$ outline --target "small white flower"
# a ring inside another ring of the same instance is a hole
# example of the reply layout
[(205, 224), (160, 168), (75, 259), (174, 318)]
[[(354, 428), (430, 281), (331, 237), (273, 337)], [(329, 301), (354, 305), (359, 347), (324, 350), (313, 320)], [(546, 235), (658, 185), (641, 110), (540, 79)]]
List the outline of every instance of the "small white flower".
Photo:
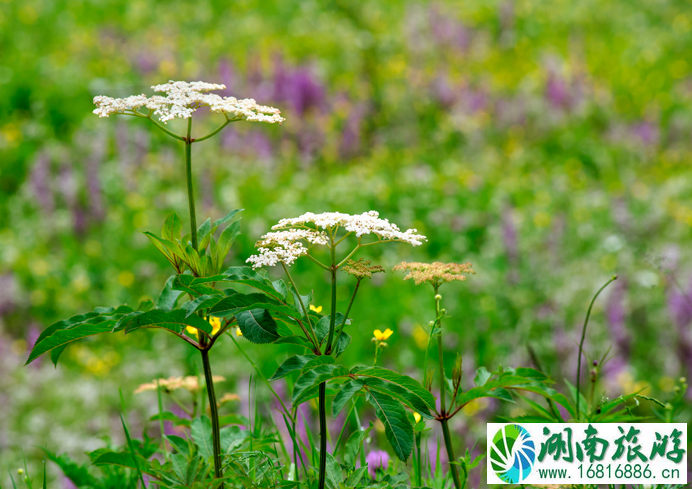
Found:
[(325, 230), (332, 231), (338, 227), (342, 227), (347, 233), (353, 233), (359, 238), (364, 235), (373, 234), (378, 237), (380, 241), (399, 241), (408, 243), (416, 247), (422, 243), (427, 237), (417, 234), (417, 229), (409, 229), (403, 232), (394, 224), (385, 219), (380, 219), (377, 211), (371, 211), (358, 215), (352, 215), (336, 212), (316, 214), (308, 213), (296, 218), (280, 220), (278, 224), (271, 228), (275, 231), (262, 236), (256, 245), (259, 254), (251, 256), (246, 262), (253, 264), (253, 268), (258, 268), (264, 266), (273, 266), (279, 263), (283, 263), (290, 266), (296, 259), (307, 254), (309, 250), (303, 243), (325, 245), (329, 245), (329, 238)]
[(126, 98), (114, 98), (103, 96), (94, 97), (94, 103), (97, 107), (93, 112), (101, 117), (107, 117), (113, 114), (133, 113), (144, 107), (157, 116), (164, 123), (175, 118), (188, 119), (199, 107), (209, 107), (210, 111), (225, 114), (227, 119), (281, 124), (285, 119), (281, 117), (279, 109), (257, 104), (254, 99), (245, 99), (239, 100), (234, 97), (222, 97), (216, 94), (206, 93), (210, 91), (226, 89), (225, 85), (198, 81), (194, 82), (172, 81), (166, 84), (152, 86), (153, 91), (164, 93), (166, 96), (156, 95), (148, 98), (144, 95), (131, 96)]

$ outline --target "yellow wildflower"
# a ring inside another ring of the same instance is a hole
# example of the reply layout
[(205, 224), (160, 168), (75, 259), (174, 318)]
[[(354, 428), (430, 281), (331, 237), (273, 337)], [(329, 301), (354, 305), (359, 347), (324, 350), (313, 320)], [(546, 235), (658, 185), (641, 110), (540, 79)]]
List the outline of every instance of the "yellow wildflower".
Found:
[[(179, 389), (184, 389), (193, 393), (198, 392), (200, 388), (198, 376), (187, 376), (185, 377), (171, 377), (167, 379), (158, 379), (150, 383), (140, 385), (134, 392), (135, 394), (147, 391), (154, 391), (158, 389), (158, 385), (160, 385), (162, 390), (167, 392)], [(213, 382), (220, 382), (225, 381), (225, 378), (221, 376), (213, 376)]]
[(322, 310), (323, 308), (324, 307), (320, 306), (317, 307), (311, 304), (310, 303), (309, 309), (310, 307), (310, 310), (319, 314)]
[(418, 412), (414, 412), (413, 414), (415, 422), (417, 423), (421, 421), (421, 416)]
[[(221, 327), (221, 319), (216, 317), (210, 317), (209, 322), (212, 326), (212, 335), (216, 335), (219, 331)], [(192, 327), (187, 325), (186, 330), (189, 334), (198, 337), (198, 333), (197, 328)]]
[(241, 336), (243, 336), (243, 334), (240, 328), (238, 326), (236, 329), (236, 335), (240, 337)]
[(378, 341), (386, 341), (393, 333), (392, 329), (387, 328), (384, 332), (378, 329), (374, 330), (373, 335), (374, 333), (374, 338)]

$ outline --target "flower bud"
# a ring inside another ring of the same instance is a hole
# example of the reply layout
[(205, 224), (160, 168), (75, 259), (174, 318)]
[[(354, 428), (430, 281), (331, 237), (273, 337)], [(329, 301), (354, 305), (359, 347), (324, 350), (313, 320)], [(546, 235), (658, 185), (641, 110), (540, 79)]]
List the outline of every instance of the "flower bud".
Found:
[(684, 377), (680, 377), (679, 381), (681, 384), (685, 384), (687, 383), (687, 379)]
[(443, 297), (439, 294), (436, 294), (434, 297), (436, 301), (440, 301), (442, 298)]
[(432, 326), (430, 327), (434, 326), (435, 322), (431, 320), (430, 322), (429, 320), (429, 326)]
[(17, 471), (17, 472), (19, 475), (23, 475), (24, 473), (24, 469), (20, 468)]
[(444, 315), (445, 313), (446, 315), (446, 309), (440, 309), (440, 313)]
[(599, 363), (598, 360), (594, 360), (593, 362), (593, 366), (595, 367), (598, 366)]
[(380, 344), (380, 348), (386, 348), (388, 347), (388, 343), (384, 342), (381, 342)]

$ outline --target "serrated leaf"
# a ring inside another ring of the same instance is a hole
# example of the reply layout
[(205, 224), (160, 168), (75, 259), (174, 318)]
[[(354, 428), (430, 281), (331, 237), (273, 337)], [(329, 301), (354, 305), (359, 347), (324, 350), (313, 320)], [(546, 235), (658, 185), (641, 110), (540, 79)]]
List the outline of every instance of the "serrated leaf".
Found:
[(346, 443), (344, 451), (344, 461), (347, 466), (351, 467), (355, 467), (363, 442), (373, 427), (372, 421), (367, 428), (363, 430), (359, 429), (350, 435)]
[[(330, 363), (325, 363), (309, 368), (310, 363), (308, 363), (297, 380), (294, 386), (292, 396), (292, 401), (294, 405), (298, 405), (305, 400), (307, 390), (331, 379), (334, 378), (348, 375), (348, 369), (343, 366)], [(326, 356), (322, 356), (312, 360), (312, 363)]]
[(224, 296), (219, 294), (205, 294), (191, 301), (186, 302), (182, 307), (186, 312), (186, 316), (188, 317), (200, 310), (206, 309), (212, 307), (224, 298)]
[(194, 442), (198, 448), (200, 455), (206, 460), (213, 456), (212, 426), (210, 419), (205, 415), (203, 415), (199, 418), (195, 418), (191, 424), (191, 435)]
[(356, 374), (360, 377), (366, 377), (375, 378), (398, 385), (400, 387), (410, 392), (410, 395), (418, 399), (422, 405), (424, 405), (434, 412), (436, 410), (435, 397), (417, 381), (412, 378), (381, 367), (368, 367), (357, 370)]
[(333, 353), (337, 359), (346, 349), (350, 344), (352, 339), (351, 336), (344, 332), (342, 332), (338, 339), (337, 343), (334, 348)]
[(235, 314), (237, 321), (244, 338), (253, 343), (260, 344), (272, 343), (279, 338), (277, 331), (277, 325), (269, 312), (265, 309), (252, 309)]
[(175, 212), (173, 212), (165, 219), (161, 234), (164, 239), (171, 240), (180, 239), (182, 233), (183, 225), (182, 221)]
[(296, 316), (295, 310), (291, 307), (282, 304), (268, 296), (258, 293), (244, 294), (238, 293), (236, 294), (222, 298), (219, 302), (209, 309), (209, 314), (219, 317), (228, 317), (236, 315), (240, 312), (255, 309), (265, 309), (284, 316)]
[(275, 290), (281, 295), (284, 300), (287, 298), (288, 294), (288, 288), (284, 281), (282, 280), (277, 280), (272, 282), (272, 285)]
[(178, 334), (183, 333), (184, 329), (188, 326), (192, 327), (209, 335), (212, 333), (212, 327), (210, 323), (198, 316), (194, 315), (186, 318), (186, 311), (182, 309), (178, 309), (170, 311), (160, 310), (156, 309), (151, 311), (146, 312), (133, 318), (125, 328), (126, 334), (142, 328), (159, 328), (166, 329)]
[(183, 292), (179, 290), (173, 290), (173, 284), (176, 279), (177, 275), (173, 275), (168, 278), (156, 302), (156, 307), (159, 309), (168, 310), (172, 310), (175, 306), (176, 301)]
[(244, 440), (251, 436), (249, 431), (245, 430), (241, 430), (239, 426), (228, 426), (220, 429), (220, 442), (222, 451), (227, 453), (242, 445)]
[(348, 477), (344, 483), (346, 487), (356, 487), (360, 486), (361, 481), (367, 472), (368, 468), (369, 467), (365, 466), (354, 470)]
[(302, 370), (305, 365), (312, 359), (316, 358), (316, 355), (312, 354), (305, 355), (296, 355), (289, 358), (283, 362), (269, 380), (271, 381), (280, 379), (297, 370)]
[(241, 208), (242, 209), (235, 209), (231, 211), (223, 217), (216, 220), (213, 224), (213, 228), (214, 230), (218, 229), (221, 225), (225, 224), (233, 220), (237, 214), (245, 210)]
[(357, 392), (361, 390), (364, 385), (364, 381), (359, 379), (351, 379), (341, 385), (341, 389), (339, 392), (334, 398), (332, 408), (333, 416), (337, 417), (343, 408), (353, 397)]
[(181, 454), (186, 456), (189, 455), (190, 447), (188, 441), (178, 436), (174, 435), (165, 435), (165, 439)]
[(251, 268), (252, 267), (230, 267), (223, 272), (226, 277), (225, 281), (246, 285), (261, 291), (280, 302), (285, 304), (285, 298), (274, 287), (271, 281)]
[(376, 415), (384, 425), (385, 429), (385, 434), (396, 454), (399, 459), (406, 462), (411, 453), (413, 446), (413, 428), (401, 403), (390, 396), (380, 392), (367, 390), (366, 398), (371, 405), (375, 408)]
[(35, 344), (26, 363), (29, 364), (41, 355), (54, 349), (64, 346), (71, 342), (93, 335), (111, 332), (114, 326), (120, 318), (133, 311), (131, 307), (125, 306), (118, 307), (98, 308), (89, 313), (76, 315), (68, 319), (55, 323), (42, 332)]
[(288, 336), (282, 336), (275, 341), (274, 344), (291, 344), (307, 348), (312, 350), (312, 344), (303, 337), (295, 335)]
[(224, 229), (220, 235), (216, 251), (216, 254), (219, 266), (223, 265), (223, 261), (228, 254), (233, 243), (239, 234), (241, 229), (240, 222), (236, 221)]
[(427, 419), (433, 419), (428, 406), (418, 397), (406, 389), (397, 384), (383, 381), (377, 378), (368, 378), (364, 380), (364, 385), (367, 386), (368, 390), (374, 390), (381, 392), (394, 398), (401, 402), (420, 414), (423, 417)]
[(340, 484), (343, 480), (343, 473), (340, 466), (338, 462), (331, 453), (327, 452), (326, 475), (325, 481), (328, 488), (331, 489), (338, 489), (340, 486)]
[(57, 369), (57, 365), (60, 357), (63, 352), (68, 345), (69, 344), (65, 344), (52, 350), (51, 351), (51, 361)]
[(80, 487), (88, 486), (97, 487), (99, 481), (89, 473), (87, 467), (80, 465), (65, 454), (59, 455), (59, 456), (45, 448), (42, 448), (47, 458), (59, 466), (63, 473), (75, 486)]

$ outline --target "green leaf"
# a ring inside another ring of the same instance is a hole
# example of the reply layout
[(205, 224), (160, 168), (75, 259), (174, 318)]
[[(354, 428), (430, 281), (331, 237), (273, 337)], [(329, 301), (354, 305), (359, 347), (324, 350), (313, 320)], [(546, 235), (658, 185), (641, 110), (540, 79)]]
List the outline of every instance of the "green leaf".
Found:
[(284, 300), (287, 298), (288, 294), (288, 288), (283, 280), (277, 280), (272, 282), (272, 285), (275, 290), (279, 293)]
[(291, 344), (307, 348), (312, 350), (312, 344), (303, 337), (295, 335), (288, 336), (282, 336), (275, 341), (274, 344)]
[(163, 289), (160, 294), (156, 302), (156, 308), (166, 310), (171, 310), (174, 308), (178, 298), (183, 292), (179, 290), (173, 290), (173, 284), (176, 279), (177, 275), (173, 275), (167, 279)]
[(161, 236), (165, 239), (172, 241), (176, 239), (180, 239), (182, 234), (183, 224), (181, 220), (175, 212), (173, 212), (166, 218), (161, 232)]
[(220, 442), (222, 451), (227, 453), (242, 445), (243, 441), (250, 436), (250, 432), (246, 430), (241, 430), (239, 426), (228, 426), (220, 429)]
[(357, 376), (362, 377), (376, 378), (396, 385), (409, 392), (412, 398), (417, 398), (416, 405), (424, 405), (434, 412), (436, 410), (435, 397), (417, 381), (412, 378), (381, 367), (368, 367), (359, 369), (355, 372)]
[(373, 427), (372, 421), (370, 422), (369, 427), (365, 429), (361, 429), (361, 427), (350, 435), (345, 446), (344, 453), (344, 461), (347, 466), (354, 468), (364, 441)]
[(218, 229), (221, 225), (225, 224), (233, 220), (236, 215), (241, 212), (245, 210), (243, 209), (237, 209), (230, 211), (228, 214), (221, 218), (216, 220), (213, 225), (214, 230)]
[(339, 489), (340, 484), (343, 480), (343, 473), (341, 468), (338, 462), (331, 453), (327, 452), (326, 475), (326, 484), (329, 489)]
[(341, 389), (335, 397), (333, 401), (332, 408), (333, 416), (337, 417), (343, 408), (356, 393), (361, 390), (364, 385), (364, 381), (359, 379), (350, 379), (341, 386)]
[(65, 349), (68, 345), (69, 344), (65, 344), (61, 346), (56, 348), (51, 351), (51, 360), (55, 367), (57, 368), (59, 358)]
[(197, 445), (200, 455), (206, 460), (213, 456), (212, 428), (210, 419), (205, 415), (203, 415), (199, 418), (195, 418), (191, 424), (191, 435), (194, 442)]
[(97, 466), (114, 465), (136, 470), (138, 469), (145, 473), (151, 474), (151, 471), (149, 462), (141, 456), (137, 455), (137, 463), (133, 458), (132, 454), (128, 452), (114, 452), (107, 449), (99, 449), (89, 454), (93, 465)]
[(334, 378), (348, 375), (348, 369), (343, 366), (333, 364), (334, 360), (333, 357), (325, 356), (320, 356), (310, 361), (304, 368), (300, 376), (297, 380), (293, 388), (292, 399), (293, 404), (297, 405), (304, 401), (309, 389), (321, 383)]
[(29, 364), (41, 355), (56, 348), (64, 346), (71, 342), (93, 335), (111, 332), (119, 319), (133, 311), (130, 307), (124, 305), (117, 308), (110, 307), (106, 308), (97, 308), (92, 312), (76, 315), (68, 319), (55, 323), (42, 332), (34, 346), (26, 363)]
[(411, 453), (413, 446), (413, 428), (401, 403), (393, 398), (380, 392), (367, 390), (366, 400), (375, 408), (376, 415), (385, 426), (385, 434), (396, 454), (402, 461), (406, 462)]
[(376, 378), (364, 379), (364, 384), (370, 391), (374, 390), (381, 392), (394, 398), (416, 411), (423, 417), (427, 419), (433, 419), (428, 406), (418, 397), (406, 389), (397, 384), (386, 382)]
[(209, 244), (209, 240), (211, 236), (211, 230), (212, 228), (211, 223), (211, 219), (207, 218), (199, 227), (197, 231), (198, 240), (198, 244), (197, 248), (202, 255)]
[(216, 251), (217, 263), (221, 266), (225, 258), (228, 254), (235, 240), (240, 233), (241, 229), (240, 222), (236, 221), (222, 231), (220, 235)]
[(165, 435), (165, 439), (181, 454), (187, 456), (190, 452), (190, 446), (187, 440), (175, 435)]
[(280, 337), (277, 333), (277, 325), (269, 312), (265, 309), (251, 309), (253, 310), (243, 311), (236, 314), (238, 325), (244, 337), (249, 341), (256, 344), (261, 344), (272, 343)]
[(271, 381), (280, 379), (284, 377), (294, 371), (298, 370), (302, 370), (305, 365), (311, 360), (317, 357), (313, 354), (308, 354), (306, 355), (296, 355), (289, 358), (280, 365), (276, 371), (269, 380)]
[(356, 487), (360, 486), (360, 483), (367, 471), (368, 467), (366, 466), (355, 469), (348, 477), (344, 483), (346, 487)]
[(299, 320), (305, 315), (301, 306), (301, 301), (306, 310), (309, 311), (309, 307), (312, 302), (312, 291), (308, 295), (302, 296), (304, 295), (299, 295), (293, 287), (290, 287), (290, 291), (294, 299), (294, 306), (300, 316)]
[(63, 473), (72, 483), (78, 487), (82, 487), (86, 486), (97, 487), (99, 481), (90, 474), (87, 467), (80, 465), (65, 454), (59, 456), (45, 448), (42, 448), (47, 458), (59, 466)]
[(344, 352), (351, 342), (351, 336), (344, 332), (342, 332), (339, 338), (337, 343), (334, 348), (333, 355), (337, 358)]
[(206, 294), (202, 295), (191, 301), (186, 302), (182, 307), (186, 312), (187, 317), (191, 316), (199, 310), (207, 309), (213, 306), (223, 299), (225, 296), (218, 294), (209, 295), (211, 294)]
[(280, 304), (279, 302), (272, 298), (263, 294), (257, 293), (245, 294), (238, 293), (225, 297), (209, 309), (209, 314), (219, 317), (228, 317), (236, 315), (240, 312), (253, 309), (265, 309), (287, 317), (297, 316), (296, 312), (292, 307)]
[(480, 387), (484, 385), (490, 378), (492, 374), (483, 366), (477, 369), (476, 374), (474, 378), (474, 382), (476, 386)]
[(170, 311), (160, 310), (155, 310), (149, 311), (135, 317), (128, 323), (124, 330), (126, 334), (142, 328), (161, 328), (166, 329), (181, 335), (187, 326), (193, 327), (209, 335), (213, 332), (211, 324), (200, 317), (195, 315), (186, 318), (186, 311), (182, 309), (178, 309)]

